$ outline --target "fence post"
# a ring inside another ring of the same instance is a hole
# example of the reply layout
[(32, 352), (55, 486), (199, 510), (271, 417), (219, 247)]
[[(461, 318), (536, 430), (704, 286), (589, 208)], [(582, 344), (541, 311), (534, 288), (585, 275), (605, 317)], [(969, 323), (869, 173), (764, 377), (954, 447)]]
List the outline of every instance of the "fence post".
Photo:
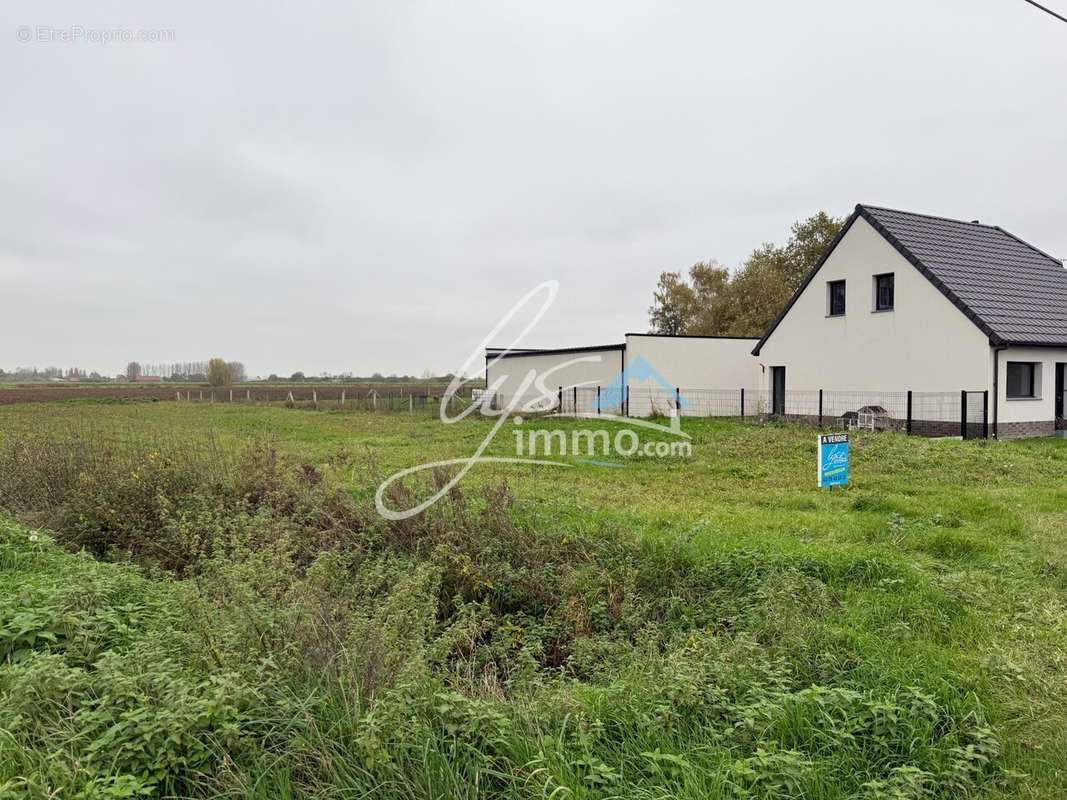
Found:
[(578, 414), (578, 407), (577, 388), (576, 384), (573, 388), (573, 412), (576, 417)]
[(231, 388), (229, 391), (229, 402), (232, 403), (233, 401), (233, 391)]
[(740, 394), (740, 416), (742, 420), (745, 418), (745, 389), (741, 387)]
[(179, 401), (181, 400), (180, 394), (180, 390), (176, 392), (176, 400)]
[(557, 401), (558, 407), (557, 412), (562, 415), (563, 413), (562, 390), (562, 386), (558, 386)]
[(409, 396), (409, 413), (413, 415), (413, 395), (409, 393), (408, 398)]
[(989, 436), (988, 418), (989, 404), (989, 391), (984, 389), (983, 394), (983, 438), (988, 440)]
[(913, 427), (913, 395), (912, 390), (907, 390), (906, 409), (906, 433), (911, 436)]
[(313, 403), (315, 408), (318, 409), (317, 390), (313, 389)]
[(680, 418), (681, 414), (680, 401), (680, 388), (676, 387), (675, 407), (676, 411), (676, 416)]
[(210, 402), (213, 403), (215, 402), (215, 393), (213, 389), (210, 394)]
[(967, 394), (966, 390), (961, 390), (961, 438), (966, 439), (967, 437)]
[(202, 390), (203, 389), (199, 390), (199, 400), (202, 401), (203, 401), (203, 392)]
[(627, 384), (625, 391), (624, 410), (624, 416), (629, 418), (630, 408), (630, 388)]
[(818, 426), (821, 428), (823, 425), (823, 389), (819, 388), (818, 411)]
[(598, 384), (597, 389), (597, 402), (596, 400), (597, 408), (597, 414), (600, 415), (601, 413), (601, 388)]
[(341, 406), (345, 406), (346, 396), (346, 390), (342, 389), (340, 401)]

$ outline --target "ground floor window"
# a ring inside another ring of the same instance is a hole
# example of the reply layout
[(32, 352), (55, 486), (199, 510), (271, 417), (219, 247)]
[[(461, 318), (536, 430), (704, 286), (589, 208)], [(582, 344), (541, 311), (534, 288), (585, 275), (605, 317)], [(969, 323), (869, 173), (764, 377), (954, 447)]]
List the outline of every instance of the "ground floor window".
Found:
[(1036, 379), (1039, 364), (1035, 362), (1007, 362), (1007, 373), (1006, 396), (1010, 398), (1023, 399), (1036, 397)]

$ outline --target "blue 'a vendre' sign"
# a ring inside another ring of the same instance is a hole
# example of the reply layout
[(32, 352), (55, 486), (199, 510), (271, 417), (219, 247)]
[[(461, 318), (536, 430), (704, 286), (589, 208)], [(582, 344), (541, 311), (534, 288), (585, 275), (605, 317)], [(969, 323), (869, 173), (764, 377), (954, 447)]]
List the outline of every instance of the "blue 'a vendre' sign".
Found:
[(849, 475), (849, 443), (848, 434), (838, 434), (822, 435), (818, 436), (818, 486), (821, 488), (847, 484)]

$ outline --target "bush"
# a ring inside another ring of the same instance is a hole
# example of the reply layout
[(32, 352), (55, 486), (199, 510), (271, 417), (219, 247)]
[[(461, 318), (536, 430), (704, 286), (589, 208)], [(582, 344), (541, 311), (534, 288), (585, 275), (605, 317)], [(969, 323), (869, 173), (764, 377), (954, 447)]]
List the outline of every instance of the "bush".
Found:
[(0, 796), (49, 796), (48, 786), (68, 786), (93, 797), (120, 797), (160, 791), (175, 792), (199, 779), (217, 763), (219, 749), (237, 750), (243, 709), (249, 706), (250, 692), (234, 675), (220, 670), (207, 673), (185, 655), (182, 608), (172, 587), (146, 580), (135, 569), (99, 564), (87, 558), (64, 554), (44, 536), (0, 523), (0, 621)]

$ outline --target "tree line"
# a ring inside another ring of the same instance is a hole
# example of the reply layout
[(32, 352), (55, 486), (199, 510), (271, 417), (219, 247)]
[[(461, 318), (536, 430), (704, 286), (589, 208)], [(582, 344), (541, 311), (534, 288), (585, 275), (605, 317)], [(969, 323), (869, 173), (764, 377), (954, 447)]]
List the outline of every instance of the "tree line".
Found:
[(196, 376), (206, 376), (208, 369), (208, 361), (199, 361), (164, 363), (144, 363), (143, 365), (135, 361), (130, 363), (140, 369), (140, 375), (145, 376), (156, 376), (165, 378), (190, 379)]
[(677, 271), (661, 272), (649, 312), (651, 332), (669, 335), (736, 336), (759, 337), (767, 329), (842, 228), (844, 220), (821, 211), (793, 224), (789, 240), (782, 246), (766, 242), (752, 252), (739, 269), (733, 272), (713, 260), (698, 262), (689, 268), (687, 278)]
[(68, 380), (101, 381), (109, 380), (108, 378), (95, 371), (88, 371), (79, 367), (63, 368), (52, 366), (41, 369), (34, 367), (17, 367), (9, 372), (0, 367), (0, 380), (17, 381), (27, 381), (61, 379)]
[[(241, 362), (218, 358), (207, 361), (155, 364), (130, 361), (122, 372), (114, 376), (104, 375), (78, 367), (63, 368), (51, 366), (45, 368), (31, 367), (18, 367), (13, 370), (0, 369), (0, 381), (20, 381), (29, 382), (55, 380), (86, 382), (135, 381), (146, 378), (156, 378), (168, 382), (208, 383), (215, 386), (224, 386), (249, 381), (245, 365)], [(334, 374), (323, 372), (316, 375), (308, 375), (299, 370), (286, 377), (271, 373), (266, 382), (317, 382), (392, 383), (449, 382), (454, 376), (452, 372), (438, 374), (426, 368), (420, 376), (392, 373), (386, 375), (376, 372), (368, 376), (358, 376), (349, 371)]]
[(123, 376), (132, 382), (145, 377), (157, 377), (170, 380), (184, 380), (194, 382), (206, 382), (213, 386), (224, 386), (247, 381), (247, 374), (244, 364), (239, 361), (228, 361), (217, 357), (205, 362), (184, 362), (167, 365), (154, 364), (144, 365), (137, 361), (128, 362)]

